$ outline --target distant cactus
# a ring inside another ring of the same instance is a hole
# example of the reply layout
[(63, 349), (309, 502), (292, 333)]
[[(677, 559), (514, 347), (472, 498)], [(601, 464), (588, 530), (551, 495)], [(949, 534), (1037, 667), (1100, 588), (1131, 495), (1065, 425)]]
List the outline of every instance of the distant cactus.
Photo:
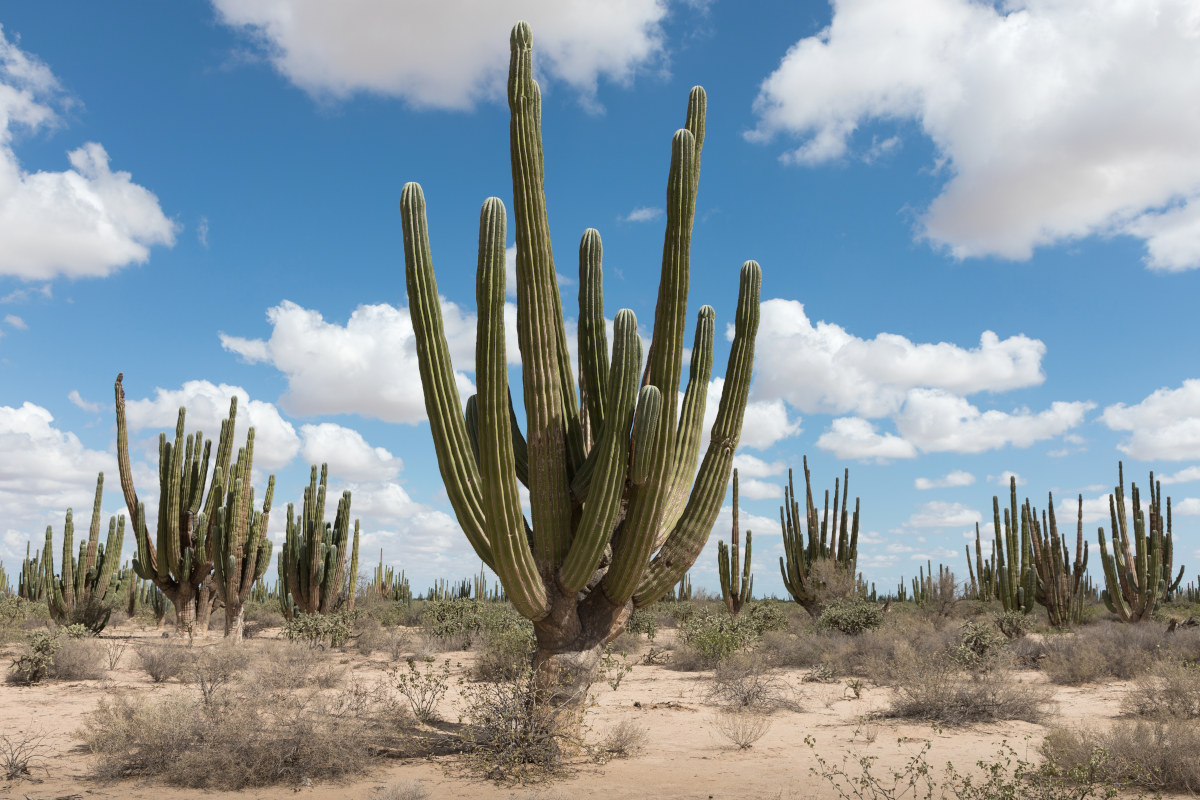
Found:
[(685, 573), (673, 590), (668, 592), (668, 596), (678, 602), (684, 602), (692, 600), (693, 588), (690, 573)]
[(718, 544), (718, 568), (723, 600), (731, 616), (737, 617), (743, 607), (752, 597), (753, 578), (751, 574), (751, 558), (752, 536), (750, 530), (746, 531), (746, 544), (741, 574), (739, 576), (738, 471), (735, 467), (732, 479), (732, 519), (731, 542), (728, 546), (721, 540)]
[(1018, 611), (1029, 613), (1034, 609), (1037, 581), (1037, 574), (1033, 566), (1033, 555), (1029, 517), (1017, 510), (1016, 476), (1010, 476), (1010, 506), (1003, 511), (1003, 533), (1001, 527), (1001, 515), (998, 497), (993, 496), (993, 518), (995, 537), (995, 571), (998, 595), (1004, 610), (1009, 612)]
[(835, 480), (832, 518), (830, 514), (828, 489), (825, 494), (823, 517), (819, 514), (813, 500), (810, 471), (804, 456), (803, 465), (806, 493), (806, 503), (803, 515), (795, 495), (792, 471), (789, 469), (784, 501), (780, 514), (785, 557), (780, 557), (780, 568), (784, 584), (792, 598), (814, 618), (819, 617), (826, 603), (834, 597), (854, 593), (860, 514), (860, 498), (856, 498), (853, 516), (849, 515), (848, 500), (849, 473), (847, 468), (842, 482)]
[(3, 563), (0, 563), (0, 597), (8, 597), (14, 595), (14, 590), (9, 578), (5, 570)]
[(997, 599), (999, 594), (995, 563), (996, 559), (994, 542), (989, 558), (985, 560), (982, 555), (980, 532), (978, 522), (975, 522), (975, 561), (972, 567), (970, 545), (965, 545), (970, 582), (969, 594), (974, 599), (986, 601)]
[(359, 532), (359, 522), (355, 520), (352, 544), (349, 532), (351, 500), (350, 490), (342, 493), (332, 525), (325, 521), (326, 488), (329, 467), (324, 463), (320, 469), (318, 483), (318, 467), (312, 466), (309, 486), (305, 488), (303, 505), (300, 517), (295, 517), (293, 504), (288, 503), (285, 543), (277, 561), (282, 611), (289, 620), (297, 614), (327, 614), (334, 610), (341, 599), (346, 583), (347, 550), (352, 547), (351, 573), (356, 575)]
[(1048, 505), (1039, 525), (1037, 511), (1026, 501), (1023, 513), (1030, 518), (1027, 523), (1031, 531), (1032, 558), (1037, 580), (1034, 599), (1047, 610), (1049, 623), (1055, 627), (1066, 628), (1082, 622), (1086, 585), (1083, 580), (1087, 565), (1088, 551), (1083, 535), (1083, 495), (1078, 495), (1077, 534), (1073, 564), (1068, 543), (1058, 534), (1052, 492), (1048, 497)]
[(1139, 622), (1150, 617), (1159, 604), (1178, 586), (1184, 571), (1183, 565), (1172, 582), (1171, 575), (1173, 564), (1173, 539), (1171, 525), (1171, 502), (1169, 496), (1163, 509), (1161, 487), (1150, 472), (1151, 496), (1147, 511), (1143, 511), (1137, 485), (1131, 484), (1133, 524), (1133, 539), (1129, 535), (1122, 465), (1119, 461), (1119, 483), (1109, 497), (1111, 524), (1112, 554), (1108, 552), (1103, 527), (1098, 530), (1106, 587), (1101, 596), (1107, 608), (1124, 622)]
[(412, 599), (411, 588), (403, 570), (397, 574), (395, 569), (389, 565), (385, 567), (382, 548), (380, 552), (380, 562), (367, 586), (367, 595), (373, 597), (393, 602), (410, 603)]
[(61, 577), (55, 578), (51, 546), (53, 529), (47, 526), (45, 548), (43, 556), (48, 582), (46, 593), (51, 617), (61, 625), (82, 624), (95, 634), (104, 629), (117, 602), (115, 573), (121, 554), (125, 523), (124, 515), (110, 519), (106, 544), (99, 543), (103, 481), (103, 473), (99, 473), (97, 482), (88, 539), (80, 543), (77, 559), (73, 554), (73, 511), (67, 508), (64, 530)]
[(22, 563), (21, 571), (18, 577), (18, 596), (32, 602), (38, 602), (42, 600), (49, 581), (47, 574), (47, 564), (42, 558), (42, 552), (30, 553), (31, 546), (27, 541), (26, 556)]

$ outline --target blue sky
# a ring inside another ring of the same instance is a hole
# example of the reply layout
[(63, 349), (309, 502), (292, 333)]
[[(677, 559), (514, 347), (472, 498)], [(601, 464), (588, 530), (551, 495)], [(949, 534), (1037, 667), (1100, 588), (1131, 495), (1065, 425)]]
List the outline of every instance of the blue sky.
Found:
[[(124, 371), (140, 493), (154, 499), (157, 432), (172, 429), (179, 404), (189, 406), (189, 425), (213, 434), (233, 392), (241, 398), (239, 421), (256, 425), (256, 466), (278, 476), (272, 531), (280, 537), (287, 501), (299, 501), (311, 462), (329, 461), (335, 487), (354, 490), (354, 515), (363, 518), (363, 567), (383, 559), (407, 570), (416, 590), (478, 570), (441, 489), (420, 396), (404, 288), (398, 197), (404, 181), (420, 181), (427, 196), (433, 253), (463, 383), (472, 381), (475, 228), (483, 199), (511, 195), (503, 83), (511, 23), (530, 20), (542, 90), (548, 201), (567, 318), (576, 317), (576, 243), (589, 225), (604, 236), (606, 314), (633, 307), (648, 333), (657, 283), (670, 135), (682, 124), (689, 87), (704, 84), (709, 100), (689, 306), (714, 305), (720, 333), (732, 319), (739, 264), (751, 257), (763, 264), (763, 310), (751, 402), (740, 448), (742, 527), (754, 529), (756, 590), (780, 594), (778, 509), (787, 469), (807, 454), (819, 492), (847, 467), (864, 512), (859, 567), (884, 589), (932, 558), (966, 577), (962, 547), (1014, 472), (1037, 507), (1083, 493), (1092, 550), (1120, 458), (1139, 485), (1153, 468), (1174, 501), (1178, 565), (1200, 559), (1200, 370), (1194, 362), (1200, 292), (1199, 14), (1187, 0), (1011, 0), (857, 0), (746, 4), (628, 0), (617, 4), (244, 0), (203, 3), (8, 4), (0, 18), (0, 555), (12, 576), (28, 540), (38, 546), (49, 523), (60, 537), (65, 507), (87, 516), (97, 471), (106, 472), (105, 514), (124, 512), (116, 475), (112, 381)], [(715, 590), (716, 539), (729, 537), (727, 508), (692, 576)], [(719, 334), (715, 362), (721, 374), (730, 343)]]

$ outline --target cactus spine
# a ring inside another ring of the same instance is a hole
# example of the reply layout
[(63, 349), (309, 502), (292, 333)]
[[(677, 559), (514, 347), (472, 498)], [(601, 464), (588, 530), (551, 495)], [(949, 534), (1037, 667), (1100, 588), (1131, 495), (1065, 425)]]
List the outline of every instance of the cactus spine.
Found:
[(246, 447), (240, 449), (229, 474), (230, 478), (224, 505), (218, 509), (212, 530), (213, 580), (215, 588), (225, 607), (225, 637), (241, 642), (244, 629), (244, 606), (255, 582), (263, 576), (268, 568), (273, 544), (266, 534), (274, 487), (274, 475), (269, 477), (262, 510), (254, 511), (254, 490), (251, 484), (255, 428), (249, 428)]
[(153, 581), (173, 604), (176, 612), (176, 625), (179, 633), (202, 636), (206, 634), (209, 616), (217, 598), (212, 585), (211, 529), (228, 480), (237, 403), (236, 395), (231, 399), (229, 415), (222, 421), (211, 484), (208, 479), (212, 442), (199, 431), (184, 438), (186, 409), (180, 407), (174, 443), (161, 433), (159, 440), (159, 507), (156, 539), (151, 541), (145, 517), (145, 509), (135, 490), (130, 463), (122, 375), (118, 374), (115, 384), (117, 427), (117, 454), (122, 487), (137, 544), (133, 567), (139, 577)]
[(1037, 512), (1026, 502), (1023, 513), (1027, 516), (1031, 535), (1033, 565), (1037, 581), (1034, 598), (1036, 602), (1046, 608), (1050, 625), (1064, 629), (1082, 621), (1085, 588), (1083, 580), (1088, 558), (1088, 550), (1083, 534), (1083, 495), (1078, 495), (1077, 532), (1074, 560), (1072, 564), (1069, 548), (1064, 538), (1059, 535), (1056, 522), (1052, 492), (1048, 497), (1048, 510), (1042, 514), (1042, 521), (1039, 526)]
[[(840, 518), (839, 513), (839, 482), (835, 479), (832, 520), (830, 516), (829, 491), (825, 492), (824, 513), (819, 516), (813, 500), (810, 473), (805, 455), (803, 462), (806, 492), (805, 516), (801, 517), (800, 508), (795, 498), (793, 475), (790, 469), (785, 494), (785, 502), (780, 511), (785, 557), (780, 557), (780, 568), (784, 584), (793, 599), (814, 617), (819, 616), (828, 600), (829, 583), (839, 572), (852, 582), (856, 571), (860, 510), (859, 498), (856, 499), (853, 517), (848, 516), (848, 467), (840, 486)], [(807, 542), (805, 538), (802, 520), (807, 522)]]
[(998, 497), (993, 495), (993, 518), (995, 538), (996, 579), (999, 598), (1005, 611), (1020, 611), (1027, 614), (1033, 610), (1037, 581), (1037, 574), (1033, 567), (1033, 559), (1029, 516), (1018, 512), (1015, 476), (1010, 476), (1010, 504), (1003, 512), (1003, 534), (1001, 527), (1001, 516)]
[(1183, 565), (1172, 583), (1173, 546), (1170, 498), (1167, 498), (1165, 517), (1163, 513), (1161, 487), (1150, 473), (1151, 500), (1148, 507), (1149, 519), (1143, 511), (1137, 484), (1131, 484), (1132, 507), (1134, 531), (1132, 542), (1129, 535), (1123, 476), (1123, 464), (1119, 463), (1119, 482), (1109, 500), (1113, 549), (1111, 555), (1106, 546), (1103, 527), (1099, 528), (1099, 540), (1106, 587), (1101, 596), (1107, 608), (1124, 622), (1139, 622), (1149, 617), (1161, 602), (1178, 586), (1184, 571)]
[[(304, 502), (300, 518), (295, 518), (293, 504), (288, 503), (285, 545), (278, 558), (278, 573), (282, 611), (289, 620), (298, 613), (311, 614), (327, 614), (334, 610), (344, 586), (351, 502), (351, 494), (347, 489), (340, 498), (333, 524), (325, 522), (325, 506), (328, 465), (322, 464), (318, 478), (318, 467), (312, 466), (309, 486), (304, 489)], [(354, 520), (353, 549), (351, 573), (356, 575), (359, 532), (359, 522)]]
[[(579, 403), (567, 343), (547, 221), (539, 89), (533, 78), (531, 29), (523, 21), (513, 28), (508, 88), (516, 245), (517, 323), (526, 416), (525, 437), (512, 425), (504, 328), (506, 213), (500, 199), (487, 199), (481, 211), (478, 271), (477, 394), (471, 421), (464, 420), (445, 336), (429, 246), (424, 197), (417, 183), (406, 184), (401, 199), (407, 289), (430, 428), (449, 497), (467, 538), (484, 563), (498, 575), (515, 609), (535, 623), (537, 679), (548, 688), (562, 667), (583, 678), (589, 676), (605, 643), (619, 634), (633, 608), (652, 604), (679, 580), (701, 552), (725, 494), (748, 391), (759, 309), (760, 269), (754, 261), (743, 264), (729, 367), (709, 447), (697, 472), (704, 404), (711, 369), (714, 311), (706, 305), (699, 313), (691, 376), (681, 406), (678, 399), (684, 344), (691, 236), (704, 127), (705, 94), (699, 87), (691, 90), (686, 127), (673, 136), (663, 263), (650, 352), (644, 374), (635, 316), (629, 309), (616, 313), (611, 362), (604, 342), (600, 235), (586, 230), (580, 244)], [(527, 528), (518, 497), (518, 481), (527, 480), (532, 518)], [(577, 685), (555, 696), (567, 702), (583, 701)]]
[(43, 559), (46, 565), (47, 584), (46, 593), (51, 617), (60, 624), (83, 624), (96, 635), (106, 626), (115, 602), (114, 577), (121, 553), (125, 524), (124, 516), (111, 518), (105, 545), (100, 543), (101, 511), (103, 488), (103, 472), (98, 475), (88, 539), (81, 541), (77, 559), (73, 555), (73, 511), (67, 509), (64, 530), (61, 578), (55, 579), (51, 547), (52, 539), (52, 527), (47, 528)]
[(738, 472), (735, 468), (732, 477), (733, 493), (731, 542), (728, 546), (721, 540), (718, 544), (718, 566), (722, 595), (727, 609), (732, 617), (737, 617), (743, 607), (752, 597), (751, 553), (752, 539), (751, 531), (747, 530), (745, 554), (741, 573), (739, 576)]

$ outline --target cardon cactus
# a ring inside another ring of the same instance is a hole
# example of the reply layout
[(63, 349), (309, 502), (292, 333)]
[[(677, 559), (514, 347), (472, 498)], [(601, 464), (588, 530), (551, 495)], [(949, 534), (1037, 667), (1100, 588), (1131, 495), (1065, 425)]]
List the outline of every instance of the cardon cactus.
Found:
[(68, 507), (64, 527), (61, 577), (55, 579), (51, 547), (52, 527), (47, 527), (44, 559), (48, 583), (46, 591), (50, 614), (61, 625), (82, 624), (97, 635), (106, 625), (117, 602), (116, 573), (121, 554), (125, 524), (124, 516), (110, 518), (106, 543), (100, 544), (101, 509), (103, 490), (103, 473), (99, 473), (97, 481), (88, 539), (80, 542), (78, 557), (73, 556), (73, 511)]
[(1029, 517), (1017, 510), (1016, 476), (1010, 476), (1010, 503), (1003, 513), (1003, 533), (1001, 526), (1001, 516), (998, 497), (993, 496), (993, 517), (995, 540), (995, 572), (999, 598), (1005, 611), (1029, 613), (1033, 610), (1038, 576), (1034, 568)]
[(1039, 525), (1037, 512), (1027, 501), (1023, 512), (1027, 517), (1031, 535), (1033, 565), (1037, 580), (1034, 598), (1036, 602), (1046, 608), (1050, 624), (1060, 628), (1067, 628), (1082, 621), (1086, 585), (1082, 581), (1087, 567), (1088, 551), (1083, 534), (1083, 495), (1078, 495), (1077, 532), (1074, 559), (1072, 564), (1070, 549), (1064, 537), (1060, 537), (1056, 522), (1052, 492), (1048, 496), (1048, 507)]
[[(318, 477), (318, 468), (314, 465), (311, 470), (310, 483), (304, 490), (304, 502), (300, 518), (295, 517), (293, 504), (288, 503), (285, 544), (277, 559), (281, 606), (284, 615), (290, 620), (297, 614), (327, 614), (335, 609), (346, 583), (345, 569), (349, 536), (351, 492), (345, 491), (339, 501), (333, 524), (325, 522), (325, 507), (328, 466), (323, 464)], [(357, 575), (359, 524), (355, 519), (351, 559), (351, 575)]]
[(982, 554), (980, 531), (978, 521), (975, 525), (975, 561), (972, 567), (970, 546), (966, 545), (967, 562), (970, 579), (970, 585), (969, 592), (973, 599), (987, 601), (998, 597), (999, 590), (997, 585), (995, 563), (996, 559), (994, 545), (992, 554), (985, 560)]
[(237, 459), (232, 466), (224, 505), (218, 508), (212, 529), (213, 579), (215, 589), (225, 608), (225, 636), (239, 642), (244, 632), (244, 606), (256, 580), (260, 579), (269, 567), (273, 543), (266, 535), (274, 486), (274, 475), (270, 476), (261, 512), (254, 510), (254, 490), (251, 484), (254, 444), (254, 428), (249, 428), (246, 446), (239, 450)]
[[(805, 456), (803, 462), (806, 492), (806, 504), (803, 518), (795, 494), (792, 472), (789, 468), (784, 505), (779, 509), (785, 557), (780, 557), (780, 568), (784, 584), (792, 598), (814, 618), (819, 617), (827, 602), (853, 590), (856, 568), (860, 513), (859, 497), (856, 501), (853, 516), (849, 516), (848, 501), (848, 468), (841, 484), (835, 479), (832, 519), (830, 514), (828, 489), (825, 494), (823, 515), (819, 516), (813, 500), (810, 473)], [(807, 539), (801, 522), (807, 523)]]
[[(697, 473), (705, 402), (711, 369), (715, 311), (707, 305), (700, 310), (687, 390), (679, 403), (693, 221), (704, 130), (705, 93), (698, 87), (691, 91), (685, 128), (674, 135), (668, 180), (666, 226), (661, 278), (649, 354), (644, 371), (635, 315), (627, 308), (616, 313), (610, 360), (602, 302), (600, 234), (589, 228), (580, 241), (579, 391), (577, 396), (548, 228), (538, 84), (533, 80), (531, 28), (519, 22), (512, 32), (508, 89), (516, 251), (517, 334), (522, 366), (525, 431), (522, 437), (509, 396), (504, 323), (506, 212), (500, 199), (488, 198), (481, 211), (477, 281), (476, 397), (464, 418), (445, 333), (431, 259), (423, 193), (415, 182), (404, 186), (401, 202), (407, 289), (426, 406), (442, 477), (461, 527), (478, 555), (498, 576), (517, 611), (534, 622), (537, 641), (534, 675), (554, 703), (583, 702), (582, 690), (607, 642), (619, 635), (634, 608), (651, 604), (677, 583), (702, 550), (724, 498), (747, 397), (759, 311), (761, 270), (755, 261), (743, 264), (733, 340), (721, 401), (705, 455)], [(529, 489), (531, 521), (524, 520), (517, 488), (522, 481)]]
[(1133, 524), (1133, 539), (1129, 535), (1123, 476), (1123, 464), (1119, 463), (1119, 483), (1109, 498), (1113, 553), (1108, 552), (1103, 527), (1099, 528), (1099, 538), (1106, 588), (1101, 594), (1106, 607), (1124, 622), (1139, 622), (1150, 617), (1159, 604), (1178, 586), (1184, 571), (1183, 565), (1172, 582), (1171, 575), (1173, 564), (1173, 540), (1171, 524), (1171, 501), (1167, 498), (1164, 516), (1161, 487), (1150, 473), (1151, 498), (1146, 513), (1142, 508), (1137, 484), (1131, 484)]
[(43, 598), (46, 587), (49, 581), (47, 574), (47, 562), (43, 560), (42, 553), (35, 552), (31, 557), (30, 551), (31, 545), (27, 542), (26, 556), (22, 563), (21, 571), (18, 577), (18, 596), (32, 602), (38, 602)]
[(751, 530), (746, 532), (746, 544), (741, 574), (739, 575), (740, 538), (738, 519), (738, 470), (733, 469), (733, 486), (731, 542), (728, 546), (721, 540), (718, 544), (718, 568), (723, 600), (731, 616), (738, 617), (743, 606), (747, 604), (752, 596), (751, 554), (752, 540)]
[(212, 442), (199, 431), (184, 438), (186, 409), (179, 409), (175, 439), (173, 443), (162, 433), (159, 439), (159, 505), (156, 537), (152, 542), (147, 526), (144, 507), (135, 490), (130, 463), (122, 375), (118, 375), (115, 384), (117, 427), (117, 453), (122, 487), (138, 547), (132, 566), (139, 577), (153, 581), (174, 605), (178, 632), (189, 635), (206, 635), (209, 616), (218, 598), (212, 582), (211, 528), (224, 496), (229, 474), (237, 400), (236, 396), (231, 399), (229, 415), (222, 423), (210, 484), (208, 477)]

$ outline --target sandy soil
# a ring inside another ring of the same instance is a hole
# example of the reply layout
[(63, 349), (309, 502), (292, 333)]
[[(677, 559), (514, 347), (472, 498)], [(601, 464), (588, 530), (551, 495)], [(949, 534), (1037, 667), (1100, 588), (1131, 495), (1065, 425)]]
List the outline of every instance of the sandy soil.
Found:
[[(838, 797), (829, 784), (811, 772), (818, 754), (831, 764), (840, 764), (844, 754), (877, 756), (880, 772), (900, 765), (930, 742), (929, 763), (939, 767), (951, 761), (960, 771), (995, 753), (1005, 739), (1024, 757), (1037, 762), (1037, 745), (1049, 727), (1020, 722), (935, 730), (931, 726), (870, 718), (870, 713), (887, 707), (889, 690), (866, 686), (858, 699), (844, 683), (804, 683), (804, 670), (791, 670), (780, 673), (800, 708), (773, 712), (768, 732), (748, 750), (738, 750), (714, 728), (718, 706), (708, 698), (708, 673), (684, 673), (638, 664), (615, 691), (600, 683), (588, 722), (594, 740), (625, 719), (646, 728), (647, 744), (635, 755), (601, 764), (581, 762), (569, 777), (530, 787), (502, 787), (465, 774), (452, 757), (406, 760), (382, 760), (371, 774), (353, 781), (228, 792), (188, 790), (188, 795), (209, 798), (308, 798), (312, 800), (364, 800), (384, 788), (418, 780), (435, 800), (498, 798), (555, 800), (593, 794), (602, 782), (606, 799), (653, 797), (657, 800), (757, 798), (787, 800)], [(0, 733), (17, 737), (41, 732), (48, 747), (34, 781), (0, 782), (0, 798), (43, 800), (70, 798), (128, 798), (142, 800), (180, 795), (179, 789), (136, 779), (104, 784), (89, 778), (90, 756), (75, 734), (101, 698), (123, 692), (146, 693), (189, 691), (174, 681), (156, 686), (139, 667), (132, 648), (127, 648), (117, 669), (101, 681), (49, 682), (29, 688), (0, 684)], [(1109, 683), (1078, 688), (1057, 688), (1048, 724), (1102, 723), (1116, 717), (1125, 683)], [(387, 661), (381, 652), (367, 658), (352, 652), (326, 654), (347, 662), (356, 677), (382, 676)], [(125, 626), (104, 634), (148, 641), (162, 637), (160, 632)], [(454, 690), (440, 706), (443, 718), (456, 719)], [(443, 655), (467, 666), (471, 654), (451, 653)], [(1043, 681), (1040, 673), (1021, 673), (1022, 680)], [(816, 740), (815, 749), (804, 745), (806, 735)]]

